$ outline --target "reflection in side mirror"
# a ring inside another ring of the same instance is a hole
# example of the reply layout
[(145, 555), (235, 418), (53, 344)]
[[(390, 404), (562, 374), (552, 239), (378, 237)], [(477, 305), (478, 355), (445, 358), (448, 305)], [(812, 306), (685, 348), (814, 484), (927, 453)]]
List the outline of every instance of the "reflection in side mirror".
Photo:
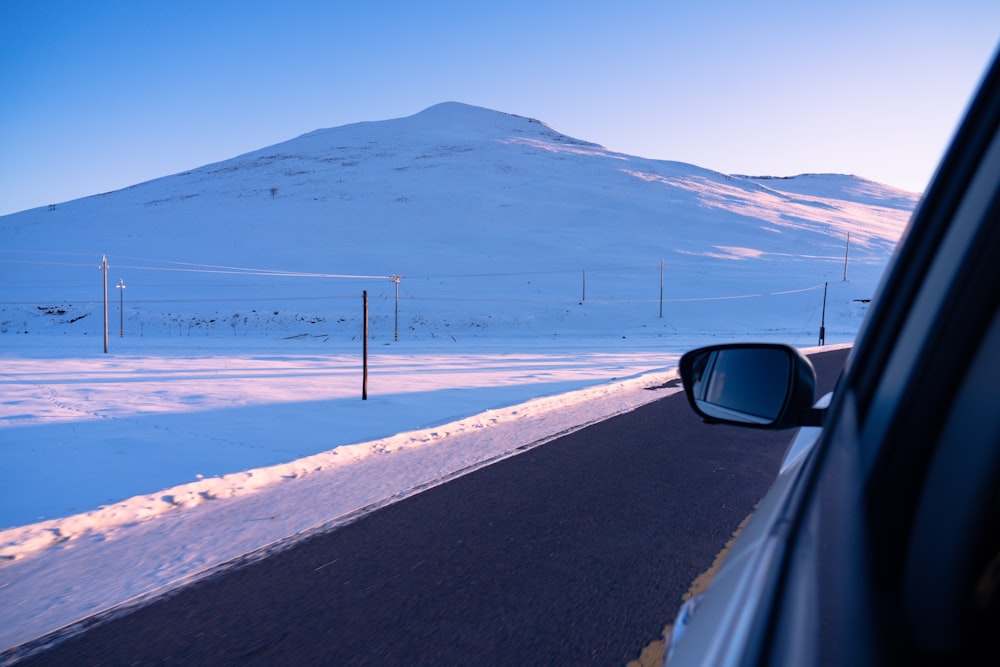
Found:
[(681, 358), (680, 371), (688, 398), (696, 412), (708, 421), (771, 428), (782, 428), (811, 425), (817, 421), (812, 406), (815, 383), (815, 373), (809, 361), (793, 348), (783, 345), (761, 344), (738, 344), (707, 347), (689, 352)]
[(724, 419), (730, 419), (763, 425), (772, 424), (777, 420), (786, 401), (789, 387), (790, 363), (788, 356), (783, 350), (771, 348), (753, 349), (726, 349), (710, 351), (696, 359), (695, 368), (699, 368), (692, 379), (692, 391), (698, 407), (709, 416)]

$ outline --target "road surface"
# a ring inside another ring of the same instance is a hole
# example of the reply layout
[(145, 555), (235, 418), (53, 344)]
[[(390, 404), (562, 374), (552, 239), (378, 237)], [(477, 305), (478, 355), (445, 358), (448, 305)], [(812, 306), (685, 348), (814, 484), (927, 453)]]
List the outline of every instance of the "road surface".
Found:
[[(792, 433), (704, 425), (690, 410), (681, 392), (418, 494), (268, 558), (195, 583), (124, 616), (114, 618), (17, 664), (31, 665), (230, 664), (423, 665), (625, 665), (670, 622), (692, 580), (705, 569), (770, 486)], [(830, 391), (848, 351), (840, 349), (812, 356), (820, 378), (819, 392)]]

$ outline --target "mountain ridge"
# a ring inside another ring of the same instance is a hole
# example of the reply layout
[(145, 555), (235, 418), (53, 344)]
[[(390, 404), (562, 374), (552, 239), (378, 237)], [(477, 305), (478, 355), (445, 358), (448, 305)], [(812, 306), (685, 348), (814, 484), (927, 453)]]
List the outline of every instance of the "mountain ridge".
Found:
[[(773, 189), (783, 191), (790, 181), (820, 177), (842, 177), (857, 183), (866, 184), (875, 192), (873, 201), (879, 197), (878, 192), (892, 193), (899, 199), (915, 203), (919, 195), (855, 175), (826, 173), (807, 173), (786, 176), (727, 174), (689, 163), (627, 155), (613, 151), (603, 146), (564, 134), (542, 121), (536, 119), (459, 102), (450, 101), (436, 104), (409, 116), (384, 120), (364, 121), (338, 126), (313, 130), (284, 141), (237, 155), (233, 157), (137, 183), (113, 191), (98, 193), (73, 200), (8, 214), (0, 218), (20, 215), (28, 211), (49, 209), (137, 188), (166, 179), (200, 173), (217, 173), (233, 164), (253, 158), (270, 157), (281, 159), (289, 154), (280, 152), (283, 148), (296, 147), (300, 153), (304, 144), (361, 130), (384, 128), (394, 131), (397, 136), (414, 136), (418, 133), (435, 140), (450, 136), (482, 141), (500, 138), (514, 139), (534, 133), (540, 139), (546, 139), (571, 146), (579, 146), (607, 156), (619, 156), (666, 165), (676, 165), (717, 175), (722, 178), (736, 178), (769, 183)], [(502, 128), (503, 132), (488, 133), (484, 130)]]
[[(520, 325), (538, 316), (519, 312), (516, 303), (547, 303), (544, 318), (568, 318), (562, 301), (580, 290), (573, 285), (582, 271), (614, 273), (618, 288), (606, 287), (606, 300), (651, 299), (644, 274), (659, 263), (686, 277), (671, 284), (675, 299), (690, 298), (697, 287), (708, 298), (740, 293), (748, 263), (772, 264), (765, 292), (815, 284), (835, 272), (849, 234), (853, 262), (884, 267), (918, 198), (854, 176), (820, 175), (792, 178), (754, 178), (729, 175), (685, 163), (632, 156), (562, 134), (537, 120), (450, 101), (400, 119), (366, 122), (319, 130), (236, 157), (107, 193), (0, 217), (6, 247), (0, 251), (0, 300), (15, 308), (27, 295), (45, 312), (93, 300), (89, 276), (95, 260), (103, 256), (132, 275), (157, 276), (140, 284), (147, 303), (140, 317), (158, 321), (157, 331), (185, 317), (206, 322), (233, 317), (213, 309), (202, 312), (186, 303), (205, 292), (210, 268), (216, 282), (232, 267), (257, 267), (256, 277), (210, 287), (227, 299), (327, 299), (354, 289), (317, 279), (306, 287), (279, 280), (274, 273), (303, 276), (407, 276), (406, 285), (442, 302), (450, 314), (420, 315), (429, 322), (461, 317), (482, 323), (504, 310), (503, 321)], [(296, 316), (327, 322), (331, 311), (304, 307)], [(485, 288), (457, 276), (506, 277)], [(477, 304), (478, 315), (459, 314), (458, 298)], [(488, 293), (503, 294), (505, 306), (486, 305)], [(134, 281), (128, 293), (138, 299), (140, 285)], [(0, 322), (29, 319), (21, 312)]]

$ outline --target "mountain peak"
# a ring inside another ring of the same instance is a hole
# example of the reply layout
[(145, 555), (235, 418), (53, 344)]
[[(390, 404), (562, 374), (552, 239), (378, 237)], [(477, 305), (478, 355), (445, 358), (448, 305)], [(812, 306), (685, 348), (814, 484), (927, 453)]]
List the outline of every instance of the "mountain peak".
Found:
[(517, 118), (518, 116), (478, 106), (456, 101), (445, 101), (431, 106), (413, 115), (413, 117), (430, 117), (439, 119), (479, 117), (480, 118), (502, 116)]
[(597, 147), (598, 145), (564, 135), (542, 121), (535, 119), (455, 101), (448, 101), (433, 105), (411, 116), (390, 121), (405, 126), (407, 130), (423, 133), (455, 135), (469, 135), (481, 139), (508, 138), (513, 135), (534, 135), (547, 139)]

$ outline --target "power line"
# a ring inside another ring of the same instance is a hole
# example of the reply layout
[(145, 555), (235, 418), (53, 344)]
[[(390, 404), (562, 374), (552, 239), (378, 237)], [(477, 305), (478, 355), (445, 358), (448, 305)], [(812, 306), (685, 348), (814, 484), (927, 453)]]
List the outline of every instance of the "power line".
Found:
[(91, 267), (91, 263), (75, 263), (63, 262), (47, 261), (33, 260), (35, 261), (22, 260), (0, 259), (0, 263), (9, 264), (21, 264), (45, 266), (66, 266), (87, 268)]
[[(468, 278), (491, 277), (544, 275), (577, 275), (581, 272), (579, 268), (570, 269), (506, 272), (454, 274), (418, 275), (408, 275), (403, 277), (413, 280), (439, 279), (446, 278)], [(654, 265), (650, 264), (604, 267), (599, 267), (590, 266), (586, 271), (598, 274), (622, 271), (643, 271), (657, 268), (659, 264)]]
[[(163, 303), (207, 303), (270, 302), (355, 300), (357, 295), (345, 295), (339, 296), (321, 295), (319, 296), (292, 296), (222, 297), (139, 299), (129, 300), (133, 305)], [(525, 303), (579, 305), (578, 299), (527, 299), (503, 298), (415, 296), (404, 289), (406, 296), (413, 301), (471, 303)], [(663, 299), (664, 303), (706, 302), (711, 301), (735, 300), (787, 295), (812, 291), (824, 287), (824, 283), (813, 286), (792, 290), (734, 295), (692, 297)], [(588, 298), (586, 304), (629, 304), (658, 303), (660, 299), (592, 299)], [(38, 301), (6, 301), (0, 305), (37, 305)], [(389, 295), (385, 291), (378, 296), (383, 302), (389, 300)]]
[[(254, 276), (341, 279), (391, 280), (393, 276), (385, 275), (363, 275), (308, 272), (221, 266), (159, 260), (147, 260), (156, 261), (179, 265), (174, 267), (139, 265), (124, 265), (116, 264), (116, 268), (121, 269), (152, 271), (218, 274), (233, 275), (250, 275)], [(89, 268), (91, 264), (35, 260), (0, 259), (0, 263), (46, 266), (64, 266)], [(185, 267), (200, 267), (198, 268), (183, 268)]]
[(134, 261), (151, 262), (160, 262), (185, 267), (197, 267), (197, 269), (175, 269), (167, 267), (122, 267), (126, 268), (136, 268), (148, 270), (154, 270), (177, 271), (188, 270), (192, 272), (223, 273), (229, 273), (274, 276), (333, 278), (360, 279), (392, 279), (394, 276), (383, 276), (361, 275), (317, 273), (274, 269), (264, 269), (249, 267), (236, 267), (224, 265), (217, 265), (167, 260), (158, 260), (146, 258), (138, 258), (123, 256), (122, 259), (129, 259)]
[(275, 270), (257, 269), (225, 268), (227, 267), (197, 269), (189, 268), (155, 267), (121, 265), (117, 268), (136, 270), (192, 273), (236, 275), (278, 277), (341, 279), (350, 279), (389, 280), (391, 276), (361, 275), (295, 272)]

